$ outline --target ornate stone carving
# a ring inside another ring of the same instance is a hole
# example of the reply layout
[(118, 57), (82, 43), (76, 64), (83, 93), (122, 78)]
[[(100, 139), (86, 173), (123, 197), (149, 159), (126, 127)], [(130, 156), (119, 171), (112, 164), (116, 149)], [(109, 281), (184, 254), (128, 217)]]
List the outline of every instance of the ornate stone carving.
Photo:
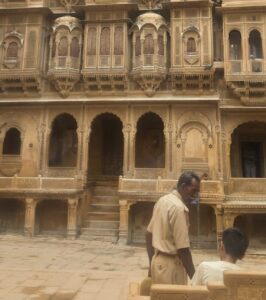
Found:
[(82, 28), (80, 22), (77, 18), (69, 16), (65, 16), (57, 19), (55, 21), (52, 29), (50, 41), (50, 59), (48, 75), (50, 79), (62, 97), (67, 97), (74, 86), (78, 82), (80, 78), (80, 72), (82, 37)]
[(153, 96), (159, 88), (162, 81), (166, 79), (167, 67), (166, 60), (167, 30), (168, 30), (166, 22), (163, 17), (154, 13), (151, 12), (140, 15), (137, 19), (131, 30), (133, 34), (133, 68), (131, 73), (133, 78), (145, 92), (147, 96)]

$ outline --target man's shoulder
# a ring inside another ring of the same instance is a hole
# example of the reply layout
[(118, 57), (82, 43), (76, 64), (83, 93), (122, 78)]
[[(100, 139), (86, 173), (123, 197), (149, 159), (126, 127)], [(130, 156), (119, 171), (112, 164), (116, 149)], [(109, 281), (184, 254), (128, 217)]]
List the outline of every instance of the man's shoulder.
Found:
[(200, 263), (199, 267), (206, 270), (211, 269), (222, 269), (220, 270), (229, 269), (238, 269), (240, 268), (236, 265), (232, 263), (229, 263), (224, 261), (218, 260), (220, 261), (205, 261), (201, 263)]
[(162, 206), (167, 209), (173, 211), (184, 211), (184, 205), (180, 199), (176, 197), (177, 196), (172, 193), (167, 193), (169, 194), (166, 194), (159, 199), (157, 203), (158, 203), (158, 207), (160, 207)]

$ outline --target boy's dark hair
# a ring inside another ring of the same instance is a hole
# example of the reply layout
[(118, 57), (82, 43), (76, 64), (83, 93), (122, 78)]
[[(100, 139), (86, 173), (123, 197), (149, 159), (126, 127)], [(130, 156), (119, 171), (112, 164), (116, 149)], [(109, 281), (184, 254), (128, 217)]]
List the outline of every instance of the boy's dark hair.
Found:
[(193, 179), (194, 179), (199, 182), (200, 182), (200, 180), (199, 176), (195, 173), (191, 171), (187, 171), (183, 172), (179, 178), (178, 182), (177, 183), (177, 188), (179, 188), (184, 184), (186, 186), (190, 185)]
[(222, 235), (222, 240), (224, 245), (225, 251), (228, 254), (232, 257), (236, 259), (242, 259), (244, 256), (249, 244), (248, 238), (240, 231), (240, 229), (234, 227), (232, 228), (225, 229)]

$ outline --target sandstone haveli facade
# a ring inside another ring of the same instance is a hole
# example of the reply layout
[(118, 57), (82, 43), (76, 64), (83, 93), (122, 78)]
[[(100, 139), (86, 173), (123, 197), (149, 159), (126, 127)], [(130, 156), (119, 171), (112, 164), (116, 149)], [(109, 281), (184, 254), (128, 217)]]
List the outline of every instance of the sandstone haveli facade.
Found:
[(153, 205), (160, 196), (173, 188), (180, 173), (186, 170), (193, 170), (200, 174), (209, 174), (202, 182), (200, 205), (190, 207), (191, 239), (193, 244), (202, 247), (215, 247), (223, 229), (234, 224), (246, 230), (254, 247), (265, 246), (266, 206), (266, 80), (266, 1), (228, 0), (219, 1), (201, 0), (196, 1), (92, 0), (0, 0), (0, 232), (20, 232), (32, 236), (39, 234), (61, 234), (66, 236), (117, 240), (126, 243), (143, 241), (145, 229), (151, 216)]

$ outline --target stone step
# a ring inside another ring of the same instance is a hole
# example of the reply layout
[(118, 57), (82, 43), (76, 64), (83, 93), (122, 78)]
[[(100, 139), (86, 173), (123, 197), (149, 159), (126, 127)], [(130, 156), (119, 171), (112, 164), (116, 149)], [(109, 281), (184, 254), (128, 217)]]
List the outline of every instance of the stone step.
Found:
[(118, 229), (119, 227), (119, 221), (114, 221), (92, 220), (87, 219), (84, 223), (84, 227), (82, 228), (95, 228), (112, 229)]
[(93, 203), (91, 204), (90, 204), (89, 208), (89, 212), (119, 212), (119, 205), (117, 204), (107, 204), (97, 203)]
[(118, 188), (116, 187), (117, 188), (103, 187), (95, 187), (93, 190), (93, 195), (96, 196), (117, 196), (118, 194)]
[(106, 203), (111, 204), (109, 203), (119, 204), (119, 197), (117, 196), (111, 196), (107, 195), (109, 196), (103, 195), (93, 195), (92, 200), (91, 198), (91, 203), (97, 203), (101, 204), (99, 203), (108, 204)]
[(116, 229), (94, 228), (81, 228), (81, 234), (91, 235), (102, 236), (114, 236), (118, 235), (118, 228)]
[(113, 221), (111, 220), (117, 221), (119, 220), (119, 216), (120, 216), (119, 212), (88, 212), (87, 217), (90, 220), (98, 220)]
[(117, 242), (118, 238), (118, 229), (112, 229), (94, 228), (81, 228), (81, 232), (80, 237), (81, 239), (92, 240), (104, 241)]

